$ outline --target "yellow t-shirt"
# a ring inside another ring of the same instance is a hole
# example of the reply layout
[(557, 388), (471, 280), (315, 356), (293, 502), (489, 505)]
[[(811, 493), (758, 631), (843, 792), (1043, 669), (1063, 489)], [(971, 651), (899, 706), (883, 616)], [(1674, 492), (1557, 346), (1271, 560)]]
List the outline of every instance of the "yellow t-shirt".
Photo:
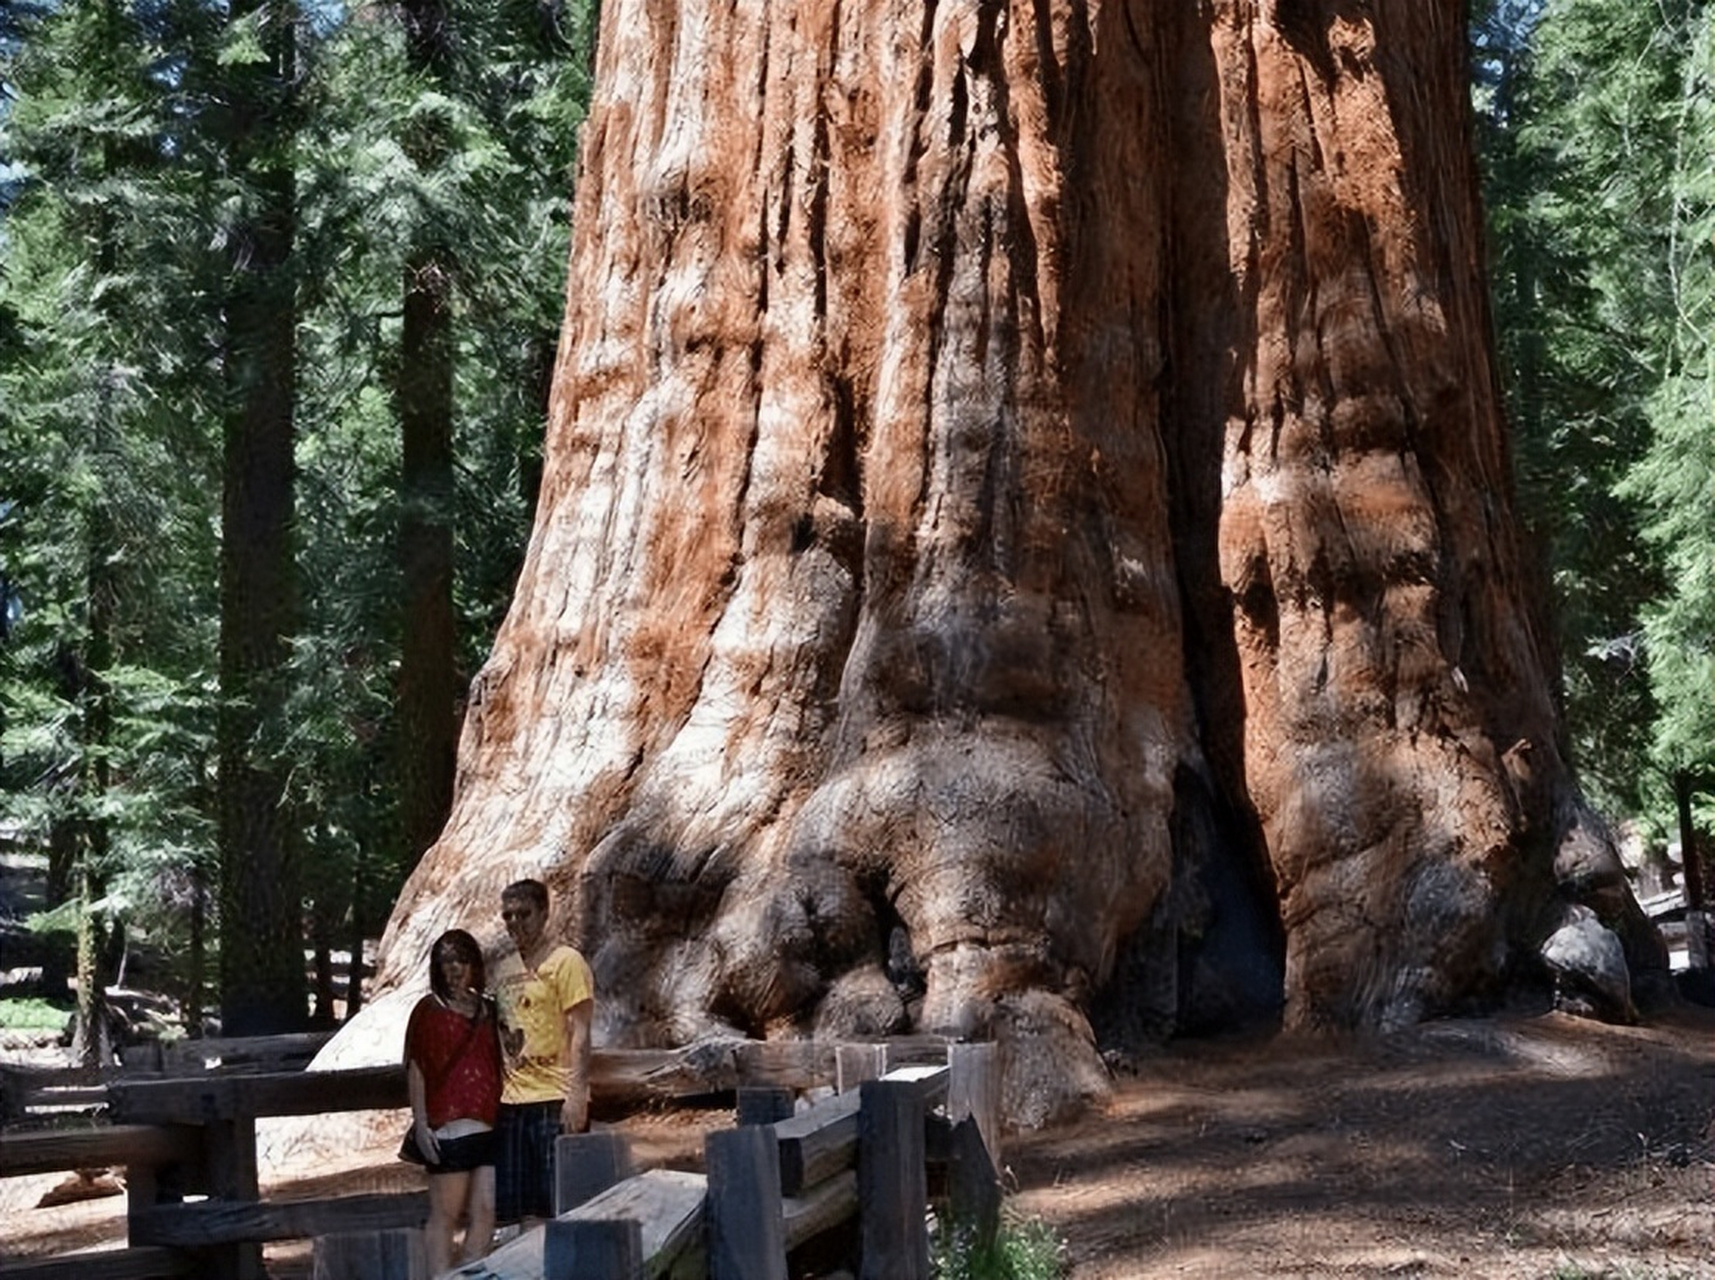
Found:
[(567, 1095), (568, 1071), (562, 1060), (565, 1038), (565, 1013), (594, 995), (593, 975), (583, 957), (573, 948), (563, 945), (555, 947), (537, 970), (529, 971), (515, 952), (505, 956), (495, 967), (492, 983), (497, 1006), (503, 1061), (502, 1103), (515, 1104), (561, 1101)]

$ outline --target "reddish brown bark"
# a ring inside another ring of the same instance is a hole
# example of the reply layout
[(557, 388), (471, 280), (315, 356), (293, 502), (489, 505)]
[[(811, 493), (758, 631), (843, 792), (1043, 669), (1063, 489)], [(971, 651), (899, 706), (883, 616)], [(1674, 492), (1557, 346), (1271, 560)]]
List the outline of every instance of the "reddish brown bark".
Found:
[(1634, 913), (1564, 764), (1519, 557), (1488, 338), (1464, 100), (1462, 4), (1455, 0), (1035, 4), (616, 0), (604, 6), (597, 98), (584, 139), (571, 274), (537, 526), (512, 612), (472, 693), (453, 818), (401, 899), (385, 944), (384, 980), (411, 976), (438, 928), (485, 917), (507, 879), (545, 873), (599, 975), (598, 1039), (613, 1044), (685, 1040), (712, 1031), (846, 1035), (924, 1028), (1009, 1040), (1009, 1109), (1035, 1121), (1103, 1087), (1089, 1016), (1110, 1032), (1259, 1013), (1259, 981), (1300, 1025), (1384, 1026), (1485, 999), (1530, 973), (1563, 896), (1603, 889), (1610, 920)]

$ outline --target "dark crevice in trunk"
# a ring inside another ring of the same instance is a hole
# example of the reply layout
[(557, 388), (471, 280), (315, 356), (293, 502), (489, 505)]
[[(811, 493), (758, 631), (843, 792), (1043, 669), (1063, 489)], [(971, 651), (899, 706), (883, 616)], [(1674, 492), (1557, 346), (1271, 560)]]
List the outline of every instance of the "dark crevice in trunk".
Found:
[[(1243, 600), (1236, 600), (1223, 581), (1218, 547), (1227, 423), (1244, 412), (1243, 371), (1234, 353), (1255, 349), (1254, 299), (1241, 295), (1230, 271), (1226, 216), (1226, 143), (1213, 105), (1219, 101), (1219, 79), (1206, 28), (1189, 16), (1169, 36), (1179, 55), (1165, 60), (1179, 79), (1172, 101), (1182, 105), (1171, 122), (1173, 154), (1183, 157), (1169, 188), (1167, 297), (1162, 436), (1168, 460), (1173, 548), (1180, 597), (1185, 669), (1207, 775), (1180, 769), (1173, 826), (1175, 879), (1186, 873), (1231, 882), (1233, 899), (1222, 906), (1223, 917), (1248, 940), (1249, 956), (1269, 955), (1277, 984), (1284, 984), (1284, 940), (1275, 874), (1248, 791), (1244, 742), (1246, 709), (1234, 623), (1234, 607), (1243, 608), (1253, 624), (1269, 631), (1271, 647), (1278, 648), (1278, 613), (1270, 582), (1255, 580)], [(1196, 972), (1212, 961), (1207, 941), (1187, 937), (1182, 1003), (1186, 1027), (1210, 1028)], [(1254, 978), (1238, 985), (1256, 1005)]]

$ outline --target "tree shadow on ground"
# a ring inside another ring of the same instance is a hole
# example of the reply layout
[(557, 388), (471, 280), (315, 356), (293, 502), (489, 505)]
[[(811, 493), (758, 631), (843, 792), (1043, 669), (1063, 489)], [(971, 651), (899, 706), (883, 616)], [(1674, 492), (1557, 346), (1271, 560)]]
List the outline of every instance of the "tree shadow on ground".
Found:
[(1389, 1037), (1340, 1045), (1284, 1038), (1246, 1044), (1179, 1045), (1122, 1082), (1107, 1112), (1063, 1131), (1014, 1137), (1004, 1155), (1022, 1209), (1046, 1217), (1070, 1241), (1073, 1260), (1119, 1267), (1074, 1274), (1146, 1275), (1173, 1258), (1207, 1253), (1212, 1240), (1230, 1255), (1206, 1274), (1378, 1274), (1397, 1266), (1412, 1274), (1412, 1257), (1444, 1252), (1449, 1268), (1470, 1274), (1474, 1253), (1630, 1247), (1707, 1260), (1715, 1213), (1709, 1193), (1715, 1158), (1715, 1016), (1687, 1007), (1643, 1028), (1604, 1027), (1560, 1016), (1431, 1024)]

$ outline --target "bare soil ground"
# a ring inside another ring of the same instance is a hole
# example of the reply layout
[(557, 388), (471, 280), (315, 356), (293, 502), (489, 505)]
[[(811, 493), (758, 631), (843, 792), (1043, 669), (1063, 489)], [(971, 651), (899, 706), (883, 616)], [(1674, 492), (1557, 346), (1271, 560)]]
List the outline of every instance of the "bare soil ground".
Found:
[[(1074, 1126), (1008, 1138), (1003, 1158), (1013, 1211), (1045, 1220), (1060, 1235), (1073, 1280), (1174, 1276), (1229, 1280), (1258, 1277), (1666, 1278), (1715, 1277), (1715, 1013), (1689, 1006), (1634, 1028), (1607, 1027), (1558, 1015), (1436, 1024), (1384, 1039), (1343, 1045), (1278, 1038), (1266, 1042), (1180, 1045), (1121, 1080), (1109, 1107)], [(122, 1201), (114, 1198), (49, 1209), (24, 1208), (19, 1182), (0, 1182), (0, 1219), (10, 1252), (39, 1254), (122, 1242)], [(372, 1146), (337, 1162), (277, 1170), (264, 1194), (283, 1198), (408, 1187), (418, 1174)], [(634, 1117), (623, 1122), (644, 1162), (695, 1168), (705, 1128), (729, 1122), (730, 1113), (710, 1111)], [(270, 1270), (277, 1280), (308, 1275), (307, 1247), (271, 1249)]]
[(1016, 1209), (1048, 1220), (1065, 1238), (1075, 1280), (1118, 1280), (1123, 1277), (1373, 1276), (1550, 1277), (1715, 1277), (1715, 1014), (1690, 1006), (1641, 1028), (1608, 1027), (1559, 1015), (1491, 1022), (1438, 1023), (1369, 1044), (1341, 1046), (1278, 1039), (1258, 1045), (1184, 1046), (1126, 1081), (1105, 1113), (1068, 1129), (1019, 1138), (1007, 1150)]

